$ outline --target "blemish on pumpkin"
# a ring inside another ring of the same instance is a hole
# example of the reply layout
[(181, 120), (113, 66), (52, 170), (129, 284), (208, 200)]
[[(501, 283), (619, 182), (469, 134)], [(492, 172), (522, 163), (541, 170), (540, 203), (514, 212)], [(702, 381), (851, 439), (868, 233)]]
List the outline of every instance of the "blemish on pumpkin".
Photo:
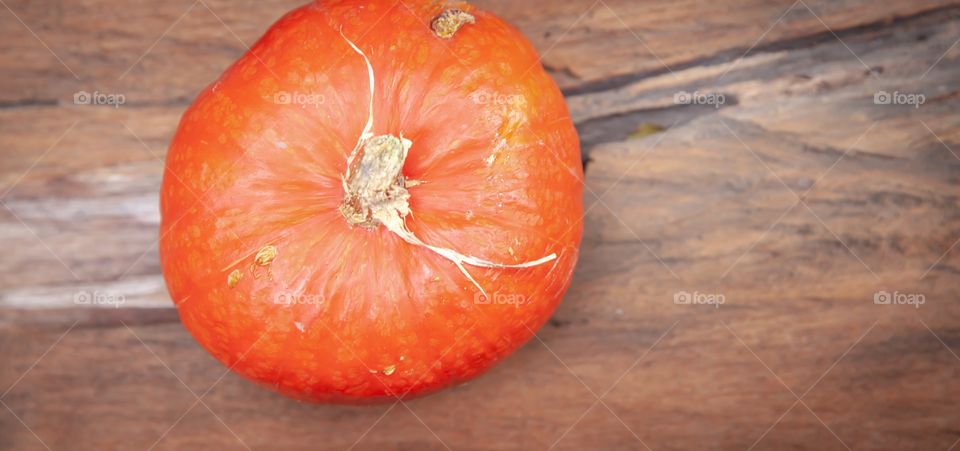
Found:
[(272, 245), (267, 245), (260, 250), (256, 255), (254, 260), (256, 264), (262, 266), (266, 266), (270, 264), (276, 258), (277, 252), (277, 248)]
[(445, 11), (433, 19), (431, 23), (431, 28), (435, 35), (443, 39), (451, 39), (461, 27), (467, 24), (473, 24), (477, 21), (474, 16), (464, 11), (457, 9), (450, 9)]
[(389, 376), (393, 374), (396, 370), (396, 365), (392, 365), (385, 367), (382, 371), (383, 375)]
[(416, 63), (420, 65), (424, 64), (428, 61), (429, 55), (429, 48), (424, 45), (419, 47), (416, 57)]
[(239, 270), (235, 269), (228, 275), (227, 279), (227, 283), (230, 288), (234, 288), (242, 278), (244, 273)]
[(301, 332), (303, 332), (305, 331), (305, 327), (303, 323), (299, 322), (294, 322), (294, 326)]
[(510, 255), (515, 257), (515, 252), (513, 248), (514, 247), (508, 247), (508, 251)]

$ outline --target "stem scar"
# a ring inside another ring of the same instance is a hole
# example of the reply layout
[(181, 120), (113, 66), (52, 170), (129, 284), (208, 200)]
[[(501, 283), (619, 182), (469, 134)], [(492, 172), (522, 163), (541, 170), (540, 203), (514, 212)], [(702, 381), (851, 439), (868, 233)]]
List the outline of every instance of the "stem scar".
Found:
[(474, 16), (466, 12), (459, 9), (449, 9), (436, 16), (431, 22), (431, 28), (435, 35), (443, 39), (451, 39), (465, 24), (473, 24), (477, 21)]

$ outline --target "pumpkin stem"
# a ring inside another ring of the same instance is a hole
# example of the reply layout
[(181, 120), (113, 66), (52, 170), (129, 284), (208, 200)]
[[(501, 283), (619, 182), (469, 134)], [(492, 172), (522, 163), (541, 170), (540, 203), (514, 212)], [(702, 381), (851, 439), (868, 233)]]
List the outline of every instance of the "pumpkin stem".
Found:
[(539, 259), (519, 264), (501, 264), (462, 254), (452, 249), (429, 245), (421, 240), (406, 227), (405, 219), (412, 213), (409, 204), (410, 195), (402, 171), (412, 142), (402, 136), (384, 135), (372, 136), (374, 87), (375, 78), (372, 66), (365, 54), (343, 35), (341, 29), (341, 35), (355, 52), (362, 56), (367, 65), (370, 87), (370, 108), (367, 123), (347, 161), (347, 167), (342, 179), (345, 196), (339, 210), (350, 225), (372, 228), (382, 225), (409, 244), (428, 249), (454, 263), (458, 268), (485, 297), (486, 292), (465, 268), (463, 264), (487, 268), (528, 268), (543, 264), (558, 258), (555, 253)]
[(406, 139), (382, 134), (366, 141), (359, 158), (347, 171), (344, 178), (345, 184), (345, 198), (339, 210), (351, 225), (358, 225), (368, 228), (374, 228), (379, 224), (374, 213), (384, 209), (400, 211), (409, 210), (408, 200), (409, 196), (401, 171), (412, 142)]

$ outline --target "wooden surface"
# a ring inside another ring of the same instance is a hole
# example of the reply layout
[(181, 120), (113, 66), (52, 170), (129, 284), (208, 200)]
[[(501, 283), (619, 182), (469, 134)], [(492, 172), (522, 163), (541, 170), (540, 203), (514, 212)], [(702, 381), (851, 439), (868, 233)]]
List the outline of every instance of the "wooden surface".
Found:
[[(475, 2), (514, 23), (532, 40), (565, 93), (582, 138), (587, 170), (585, 237), (574, 283), (559, 310), (537, 338), (482, 378), (430, 397), (401, 404), (358, 408), (299, 404), (262, 390), (223, 370), (183, 330), (163, 286), (156, 252), (158, 191), (165, 148), (188, 101), (298, 0), (46, 1), (3, 0), (0, 10), (0, 385), (0, 450), (192, 449), (804, 449), (960, 449), (960, 3), (954, 1), (780, 0), (663, 1), (609, 0), (528, 1), (490, 0)], [(75, 91), (121, 93), (127, 100), (120, 108), (73, 105)], [(726, 96), (720, 107), (675, 104), (675, 93), (696, 91)], [(75, 296), (80, 292), (122, 293), (123, 306), (76, 305)], [(922, 106), (877, 104), (877, 92), (925, 95)], [(674, 296), (685, 292), (724, 296), (722, 306), (675, 304)], [(923, 305), (877, 305), (877, 291), (923, 296)]]

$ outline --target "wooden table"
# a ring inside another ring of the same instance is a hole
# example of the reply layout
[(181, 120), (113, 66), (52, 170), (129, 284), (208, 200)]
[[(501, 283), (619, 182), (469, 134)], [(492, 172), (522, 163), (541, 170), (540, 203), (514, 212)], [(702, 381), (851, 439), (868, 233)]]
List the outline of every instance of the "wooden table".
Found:
[[(532, 40), (565, 93), (582, 138), (587, 171), (585, 238), (575, 280), (562, 305), (538, 337), (483, 378), (433, 396), (392, 406), (342, 407), (299, 404), (263, 390), (229, 373), (195, 344), (179, 323), (163, 285), (156, 250), (161, 162), (179, 116), (193, 98), (277, 18), (303, 0), (36, 1), (2, 0), (0, 12), (0, 449), (106, 450), (169, 449), (654, 449), (960, 449), (960, 2), (942, 0), (882, 2), (859, 0), (581, 0), (549, 1), (479, 0), (475, 3), (513, 22)], [(78, 91), (125, 95), (120, 107), (73, 105)], [(76, 305), (77, 292), (124, 293), (124, 305)], [(698, 301), (723, 299), (723, 305), (678, 303), (687, 296)], [(876, 304), (886, 293), (907, 304)]]

